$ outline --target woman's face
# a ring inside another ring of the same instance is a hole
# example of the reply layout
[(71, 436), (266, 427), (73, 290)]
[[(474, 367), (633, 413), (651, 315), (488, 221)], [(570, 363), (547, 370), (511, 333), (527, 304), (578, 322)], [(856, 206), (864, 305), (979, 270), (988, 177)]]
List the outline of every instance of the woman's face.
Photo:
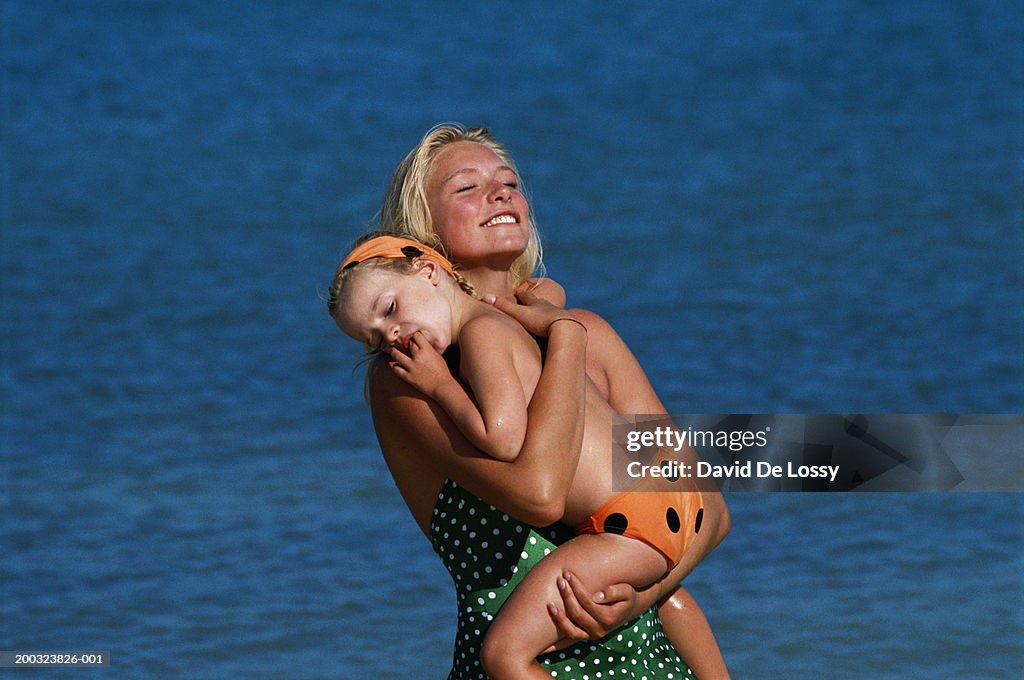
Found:
[(425, 338), (439, 352), (444, 352), (452, 344), (453, 318), (450, 306), (438, 287), (440, 272), (432, 262), (411, 273), (405, 274), (370, 266), (353, 273), (343, 290), (337, 322), (340, 328), (348, 335), (374, 349), (383, 350), (394, 346), (406, 352), (411, 336), (419, 330)]
[(506, 268), (527, 248), (530, 233), (528, 223), (529, 206), (519, 190), (517, 176), (494, 152), (480, 144), (462, 141), (448, 144), (434, 157), (426, 177), (426, 195), (434, 231), (446, 247), (451, 258), (468, 268), (480, 265), (499, 265)]

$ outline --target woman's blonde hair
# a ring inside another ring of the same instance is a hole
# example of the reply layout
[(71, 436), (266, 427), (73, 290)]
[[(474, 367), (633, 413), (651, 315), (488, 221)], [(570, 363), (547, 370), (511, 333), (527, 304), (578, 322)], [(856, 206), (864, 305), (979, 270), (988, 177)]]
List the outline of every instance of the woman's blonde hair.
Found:
[[(484, 146), (496, 154), (514, 173), (519, 187), (523, 186), (522, 179), (513, 159), (505, 146), (496, 140), (485, 127), (468, 128), (458, 123), (444, 123), (431, 128), (418, 144), (406, 155), (394, 172), (385, 195), (380, 214), (380, 227), (382, 231), (402, 234), (420, 241), (451, 257), (434, 230), (426, 195), (426, 178), (433, 160), (446, 145), (457, 142), (473, 142)], [(528, 217), (528, 244), (523, 253), (515, 260), (510, 268), (514, 285), (543, 268), (540, 237), (531, 211)]]

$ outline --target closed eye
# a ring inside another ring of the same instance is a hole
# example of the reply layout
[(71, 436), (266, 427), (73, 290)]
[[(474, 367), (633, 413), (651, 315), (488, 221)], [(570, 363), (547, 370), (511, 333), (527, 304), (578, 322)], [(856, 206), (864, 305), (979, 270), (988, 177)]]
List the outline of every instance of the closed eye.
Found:
[(467, 185), (456, 190), (456, 193), (462, 193), (473, 189), (476, 188), (476, 185)]

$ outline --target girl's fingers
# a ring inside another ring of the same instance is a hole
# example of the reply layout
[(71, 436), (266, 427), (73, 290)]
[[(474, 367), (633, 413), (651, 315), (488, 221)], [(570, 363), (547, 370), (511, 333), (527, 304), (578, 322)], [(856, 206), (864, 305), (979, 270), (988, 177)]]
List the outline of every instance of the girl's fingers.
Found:
[(410, 361), (410, 357), (402, 352), (397, 347), (390, 347), (387, 352), (391, 358), (390, 364), (394, 366), (398, 366), (404, 369), (407, 369)]

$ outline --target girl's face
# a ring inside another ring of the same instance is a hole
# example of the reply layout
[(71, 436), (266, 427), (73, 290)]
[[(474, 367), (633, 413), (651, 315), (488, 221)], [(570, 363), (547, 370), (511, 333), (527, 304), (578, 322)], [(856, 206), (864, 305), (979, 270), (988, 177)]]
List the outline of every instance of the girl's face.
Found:
[(520, 191), (515, 173), (492, 151), (480, 144), (462, 141), (449, 144), (434, 157), (426, 177), (426, 196), (434, 230), (447, 249), (451, 258), (468, 268), (491, 263), (498, 257), (508, 265), (526, 249), (529, 240), (528, 205)]
[(427, 341), (439, 352), (443, 352), (452, 344), (453, 328), (453, 317), (450, 305), (439, 285), (441, 275), (445, 275), (433, 262), (420, 262), (412, 273), (400, 273), (369, 266), (352, 273), (343, 290), (337, 323), (347, 335), (375, 349), (384, 350), (392, 346), (407, 351), (410, 339), (415, 332), (421, 331)]

